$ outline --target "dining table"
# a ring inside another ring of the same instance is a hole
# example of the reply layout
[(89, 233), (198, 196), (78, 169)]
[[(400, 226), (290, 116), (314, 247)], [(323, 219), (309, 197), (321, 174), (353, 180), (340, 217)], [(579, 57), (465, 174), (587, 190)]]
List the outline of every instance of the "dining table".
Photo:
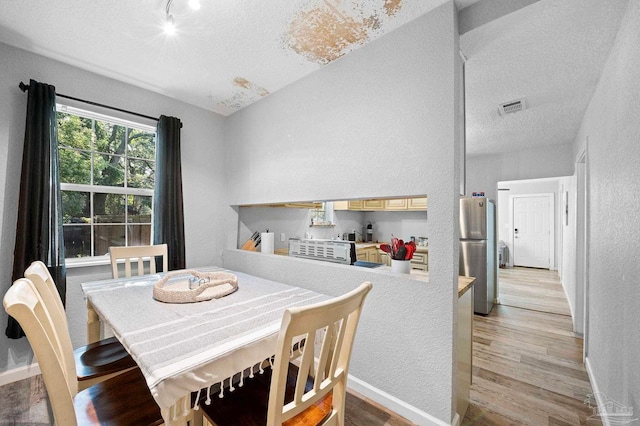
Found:
[(153, 298), (153, 286), (163, 278), (165, 274), (153, 274), (133, 277), (86, 282), (80, 284), (88, 306), (88, 335), (94, 338), (100, 335), (100, 323), (94, 319), (99, 318), (113, 333), (138, 364), (167, 425), (183, 425), (193, 413), (192, 393), (195, 393), (195, 409), (200, 399), (224, 397), (225, 392), (230, 392), (263, 370), (264, 362), (274, 356), (283, 313), (288, 308), (308, 305), (330, 299), (327, 295), (236, 271), (211, 266), (193, 269), (199, 272), (229, 272), (237, 277), (237, 290), (223, 297), (192, 303), (164, 303)]

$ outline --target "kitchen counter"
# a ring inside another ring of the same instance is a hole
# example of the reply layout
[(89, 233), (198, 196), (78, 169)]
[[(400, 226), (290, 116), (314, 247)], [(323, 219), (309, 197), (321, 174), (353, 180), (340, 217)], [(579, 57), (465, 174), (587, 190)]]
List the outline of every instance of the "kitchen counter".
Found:
[[(356, 242), (355, 245), (356, 245), (356, 249), (362, 249), (372, 247), (378, 248), (379, 249), (381, 244), (386, 244), (383, 242)], [(419, 252), (428, 253), (428, 247), (424, 246), (416, 246), (416, 252)], [(391, 243), (385, 243), (389, 244)]]
[(474, 282), (476, 279), (475, 277), (471, 277), (459, 276), (458, 279), (458, 297), (460, 297), (466, 293), (472, 286)]
[[(463, 296), (473, 285), (476, 279), (475, 277), (458, 276), (458, 297)], [(412, 269), (410, 274), (403, 274), (403, 277), (410, 279), (414, 279), (420, 281), (429, 282), (429, 272), (415, 269)], [(391, 272), (391, 267), (387, 266), (382, 266), (371, 270), (376, 271), (380, 271)]]

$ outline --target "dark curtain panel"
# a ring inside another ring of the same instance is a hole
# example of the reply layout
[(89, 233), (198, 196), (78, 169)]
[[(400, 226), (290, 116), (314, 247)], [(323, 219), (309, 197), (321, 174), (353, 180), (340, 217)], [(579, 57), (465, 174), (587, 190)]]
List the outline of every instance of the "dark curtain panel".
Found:
[[(19, 200), (12, 280), (23, 277), (25, 269), (35, 260), (40, 260), (47, 264), (64, 304), (66, 293), (66, 273), (64, 259), (64, 250), (57, 136), (56, 105), (55, 87), (31, 80), (29, 85), (24, 145)], [(10, 338), (21, 338), (24, 334), (18, 323), (10, 316), (5, 334)]]
[[(156, 163), (154, 201), (154, 244), (168, 244), (168, 270), (185, 269), (184, 222), (181, 165), (180, 136), (181, 121), (174, 117), (163, 116), (159, 118), (157, 128)], [(162, 267), (161, 263), (158, 267)]]

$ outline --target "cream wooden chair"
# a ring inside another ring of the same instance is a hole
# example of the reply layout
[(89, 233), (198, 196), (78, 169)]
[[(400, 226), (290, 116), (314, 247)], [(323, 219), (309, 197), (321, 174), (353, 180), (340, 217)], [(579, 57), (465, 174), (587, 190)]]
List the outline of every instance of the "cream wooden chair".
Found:
[[(79, 389), (84, 389), (137, 366), (126, 350), (115, 337), (101, 340), (73, 350), (69, 332), (59, 334), (60, 343), (67, 353), (72, 351), (75, 362), (75, 368)], [(25, 272), (25, 277), (33, 282), (53, 322), (60, 324), (61, 328), (68, 331), (68, 322), (62, 302), (54, 282), (45, 264), (40, 261), (34, 261)], [(65, 360), (70, 372), (72, 367), (71, 360)]]
[(118, 247), (113, 246), (109, 248), (111, 261), (113, 278), (119, 278), (118, 261), (124, 259), (125, 269), (125, 277), (132, 277), (132, 267), (131, 269), (132, 260), (136, 260), (137, 268), (137, 275), (145, 275), (145, 260), (149, 259), (149, 273), (156, 274), (156, 265), (155, 260), (156, 256), (161, 256), (163, 261), (163, 272), (167, 272), (168, 268), (168, 251), (166, 243), (160, 245), (140, 246)]
[[(342, 296), (323, 302), (305, 307), (287, 309), (284, 314), (278, 339), (272, 374), (268, 374), (268, 368), (263, 376), (256, 374), (254, 378), (244, 380), (244, 384), (222, 398), (212, 398), (208, 406), (205, 400), (199, 404), (208, 423), (219, 426), (234, 425), (322, 425), (344, 425), (346, 385), (350, 357), (355, 334), (365, 297), (372, 287), (371, 282), (365, 282), (356, 289)], [(293, 347), (302, 337), (305, 343), (298, 367), (290, 362)], [(321, 337), (322, 343), (317, 359), (314, 346), (317, 337)]]
[(16, 281), (6, 293), (3, 300), (4, 307), (8, 314), (15, 318), (23, 329), (32, 347), (39, 364), (44, 379), (56, 424), (65, 426), (106, 424), (111, 425), (161, 425), (162, 421), (160, 410), (153, 398), (139, 369), (134, 369), (97, 384), (78, 393), (78, 384), (73, 366), (73, 355), (65, 343), (68, 338), (68, 332), (59, 321), (53, 319), (34, 285), (29, 279), (24, 278)]

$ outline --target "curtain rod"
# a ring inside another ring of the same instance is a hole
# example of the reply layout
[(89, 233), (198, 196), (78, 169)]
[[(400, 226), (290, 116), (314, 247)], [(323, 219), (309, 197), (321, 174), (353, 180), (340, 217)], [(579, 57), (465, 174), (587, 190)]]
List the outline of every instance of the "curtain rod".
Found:
[[(149, 116), (119, 108), (106, 105), (95, 102), (82, 99), (62, 94), (56, 93), (56, 96), (81, 102), (92, 105), (109, 109), (130, 114), (140, 117), (156, 121), (160, 120), (158, 118)], [(29, 89), (29, 85), (20, 82), (19, 87), (24, 93)]]

